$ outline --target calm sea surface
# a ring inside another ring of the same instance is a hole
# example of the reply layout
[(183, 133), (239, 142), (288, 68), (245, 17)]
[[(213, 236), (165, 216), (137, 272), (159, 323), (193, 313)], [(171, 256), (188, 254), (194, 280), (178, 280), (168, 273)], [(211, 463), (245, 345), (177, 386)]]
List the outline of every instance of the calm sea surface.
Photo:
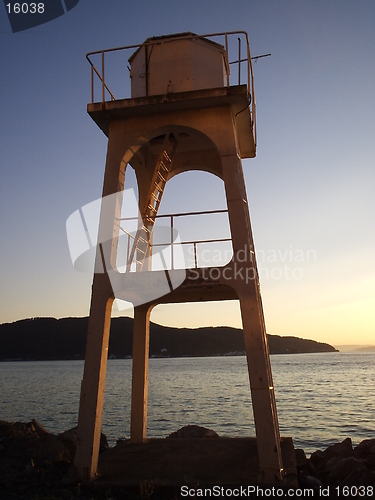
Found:
[[(348, 437), (356, 444), (366, 438), (375, 437), (375, 353), (354, 354), (350, 353), (325, 353), (317, 354), (275, 355), (271, 356), (281, 435), (292, 436), (296, 447), (302, 447), (307, 454)], [(185, 425), (196, 424), (211, 428), (223, 436), (255, 436), (246, 361), (245, 357), (229, 357), (164, 359), (150, 359), (149, 379), (148, 437), (163, 437)], [(0, 419), (10, 421), (29, 421), (34, 417), (51, 431), (59, 433), (76, 425), (78, 412), (80, 385), (83, 371), (83, 361), (60, 361), (56, 362), (0, 362)], [(120, 437), (129, 437), (130, 421), (131, 360), (109, 360), (108, 364), (103, 422), (103, 431), (112, 445)]]

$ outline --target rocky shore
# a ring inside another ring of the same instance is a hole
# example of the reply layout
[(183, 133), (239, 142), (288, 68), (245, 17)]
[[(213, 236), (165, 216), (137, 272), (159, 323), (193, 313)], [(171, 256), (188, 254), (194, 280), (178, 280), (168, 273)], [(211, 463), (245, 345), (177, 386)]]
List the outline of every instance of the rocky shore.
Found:
[[(0, 421), (0, 498), (9, 500), (14, 499), (41, 500), (58, 500), (63, 499), (72, 500), (77, 499), (84, 500), (94, 498), (107, 498), (100, 496), (94, 496), (88, 487), (86, 493), (76, 477), (73, 461), (76, 447), (76, 429), (69, 430), (59, 435), (54, 435), (40, 425), (38, 421), (34, 420), (28, 423)], [(102, 433), (100, 451), (102, 452), (109, 448), (106, 438)]]
[[(76, 476), (73, 464), (76, 442), (76, 429), (71, 429), (59, 435), (51, 434), (36, 421), (26, 423), (12, 423), (0, 421), (0, 499), (57, 500), (61, 499), (72, 500), (106, 499), (117, 500), (131, 498), (179, 498), (179, 492), (169, 488), (147, 490), (144, 484), (132, 490), (117, 487), (113, 485), (98, 485), (94, 483), (81, 483)], [(321, 492), (330, 487), (330, 496), (335, 497), (337, 491), (342, 492), (346, 497), (351, 496), (354, 490), (342, 489), (346, 487), (362, 487), (364, 493), (375, 487), (375, 438), (362, 441), (359, 445), (353, 447), (351, 439), (347, 438), (343, 442), (332, 445), (325, 450), (317, 450), (308, 459), (302, 449), (295, 450), (299, 487), (314, 490), (316, 496), (322, 496)], [(196, 426), (188, 426), (170, 436), (175, 438), (194, 437), (218, 437), (215, 432)], [(100, 450), (103, 454), (109, 447), (105, 437), (102, 433)], [(358, 495), (366, 498), (366, 495)]]
[[(365, 494), (367, 486), (375, 488), (375, 439), (366, 439), (353, 448), (351, 438), (346, 438), (343, 442), (331, 445), (325, 451), (317, 450), (307, 459), (303, 450), (299, 449), (295, 450), (299, 482), (302, 487), (307, 487), (312, 488), (317, 492), (321, 491), (329, 486), (330, 496), (334, 496), (335, 491), (341, 492), (342, 496), (350, 497), (355, 496), (350, 493), (352, 486), (365, 488), (363, 491)], [(357, 495), (367, 498), (366, 494), (361, 495)], [(375, 496), (375, 492), (369, 496)], [(347, 496), (344, 492), (348, 492)]]

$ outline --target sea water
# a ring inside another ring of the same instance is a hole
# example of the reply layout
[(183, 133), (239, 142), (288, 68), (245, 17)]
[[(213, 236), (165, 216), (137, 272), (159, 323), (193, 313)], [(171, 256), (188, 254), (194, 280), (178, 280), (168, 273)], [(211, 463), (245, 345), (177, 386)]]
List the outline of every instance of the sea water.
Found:
[[(320, 353), (308, 354), (273, 355), (271, 359), (281, 436), (292, 436), (296, 447), (302, 447), (307, 454), (350, 436), (355, 445), (364, 439), (375, 437), (375, 353)], [(148, 422), (148, 437), (164, 437), (185, 425), (194, 424), (211, 428), (222, 436), (255, 436), (246, 359), (243, 355), (223, 357), (156, 359), (150, 359), (149, 371)], [(28, 422), (35, 418), (52, 432), (59, 433), (77, 425), (80, 388), (83, 371), (83, 361), (50, 361), (46, 362), (0, 362), (0, 420)], [(105, 397), (102, 429), (111, 444), (121, 437), (129, 437), (130, 430), (131, 360), (108, 360)]]

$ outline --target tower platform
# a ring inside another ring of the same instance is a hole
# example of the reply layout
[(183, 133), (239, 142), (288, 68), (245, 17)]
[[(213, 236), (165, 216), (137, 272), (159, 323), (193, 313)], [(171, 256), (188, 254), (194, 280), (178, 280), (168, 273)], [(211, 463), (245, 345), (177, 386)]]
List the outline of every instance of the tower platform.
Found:
[(252, 118), (249, 106), (249, 93), (246, 85), (238, 85), (236, 86), (197, 90), (150, 96), (91, 103), (87, 104), (87, 111), (90, 116), (107, 137), (109, 134), (109, 125), (114, 120), (151, 115), (158, 115), (170, 113), (181, 113), (183, 124), (183, 115), (186, 111), (203, 110), (212, 108), (229, 107), (236, 118), (237, 124), (239, 147), (242, 158), (253, 158), (256, 154), (256, 147), (254, 139)]

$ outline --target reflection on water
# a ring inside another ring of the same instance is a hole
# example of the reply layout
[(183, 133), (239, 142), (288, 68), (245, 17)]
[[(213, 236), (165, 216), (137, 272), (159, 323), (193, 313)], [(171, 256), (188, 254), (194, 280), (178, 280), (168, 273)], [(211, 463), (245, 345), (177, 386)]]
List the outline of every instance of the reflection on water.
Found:
[[(283, 436), (292, 436), (296, 447), (302, 447), (308, 453), (350, 436), (355, 443), (374, 436), (373, 416), (375, 412), (375, 353), (355, 354), (328, 353), (324, 354), (277, 355), (271, 357), (281, 432)], [(163, 437), (185, 425), (196, 424), (211, 428), (224, 436), (255, 436), (246, 363), (245, 357), (217, 357), (207, 358), (150, 359), (149, 386), (148, 437)], [(0, 363), (1, 390), (0, 395), (1, 406), (0, 419), (12, 421), (29, 421), (35, 417), (52, 432), (61, 432), (76, 425), (83, 365), (83, 361), (61, 361), (57, 362), (18, 362)], [(103, 430), (113, 444), (118, 437), (129, 437), (130, 424), (131, 360), (109, 360), (108, 365), (103, 421)]]

